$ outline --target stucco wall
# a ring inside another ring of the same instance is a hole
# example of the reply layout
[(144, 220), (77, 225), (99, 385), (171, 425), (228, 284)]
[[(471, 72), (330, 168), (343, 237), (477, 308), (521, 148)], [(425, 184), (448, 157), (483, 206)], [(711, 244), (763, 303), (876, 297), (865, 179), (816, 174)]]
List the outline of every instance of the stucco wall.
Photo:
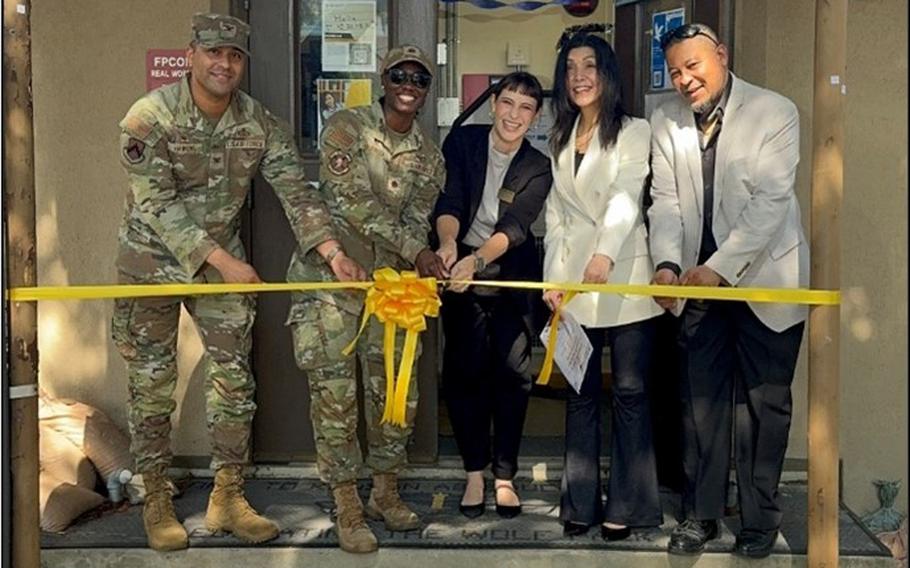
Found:
[[(904, 0), (865, 0), (849, 3), (847, 48), (844, 203), (841, 216), (842, 250), (841, 416), (841, 455), (843, 462), (844, 501), (861, 514), (878, 507), (872, 479), (907, 479), (908, 458), (907, 361), (907, 14)], [(739, 0), (736, 4), (737, 17), (735, 54), (737, 71), (744, 77), (787, 95), (798, 105), (801, 116), (801, 164), (796, 184), (807, 228), (811, 184), (814, 41), (814, 2)], [(807, 365), (804, 351), (794, 389), (794, 415), (789, 456), (807, 457), (806, 412)], [(907, 512), (908, 488), (904, 486), (898, 499), (898, 508)]]
[[(228, 10), (228, 0), (93, 0), (89, 2), (63, 2), (59, 0), (32, 0), (33, 75), (38, 263), (39, 285), (83, 285), (115, 282), (113, 260), (126, 189), (126, 176), (118, 164), (118, 123), (132, 103), (145, 92), (145, 56), (147, 48), (182, 48), (188, 44), (191, 15), (197, 11)], [(109, 338), (113, 301), (80, 302), (40, 302), (39, 307), (39, 369), (41, 386), (53, 395), (77, 399), (99, 407), (126, 429), (126, 369)], [(176, 397), (181, 403), (175, 415), (177, 453), (193, 455), (208, 453), (201, 388), (192, 388), (185, 399), (188, 385), (200, 386), (202, 375), (197, 368), (203, 348), (195, 331), (184, 319), (181, 331), (180, 376)]]

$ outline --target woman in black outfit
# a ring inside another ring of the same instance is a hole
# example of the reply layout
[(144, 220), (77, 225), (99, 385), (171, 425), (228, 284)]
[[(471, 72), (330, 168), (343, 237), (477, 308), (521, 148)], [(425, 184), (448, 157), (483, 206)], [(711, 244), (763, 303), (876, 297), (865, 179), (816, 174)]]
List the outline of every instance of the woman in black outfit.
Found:
[[(436, 251), (453, 280), (491, 279), (539, 281), (541, 274), (540, 260), (529, 228), (540, 212), (552, 182), (549, 161), (524, 138), (542, 104), (542, 89), (534, 75), (518, 72), (509, 74), (496, 85), (492, 102), (493, 125), (468, 125), (451, 131), (443, 145), (448, 180), (434, 210)], [(480, 516), (484, 510), (484, 470), (490, 464), (495, 481), (496, 510), (502, 517), (514, 517), (522, 509), (512, 481), (518, 469), (517, 458), (532, 380), (530, 372), (532, 321), (532, 303), (540, 300), (533, 292), (456, 284), (443, 294), (442, 319), (444, 333), (443, 386), (452, 425), (468, 479), (459, 510), (468, 517)], [(491, 420), (494, 434), (490, 440)]]

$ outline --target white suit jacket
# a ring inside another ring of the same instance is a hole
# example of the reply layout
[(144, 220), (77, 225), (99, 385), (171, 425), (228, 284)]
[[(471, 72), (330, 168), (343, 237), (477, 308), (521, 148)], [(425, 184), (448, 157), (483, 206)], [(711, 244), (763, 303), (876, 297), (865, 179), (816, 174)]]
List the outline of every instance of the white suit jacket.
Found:
[[(544, 275), (546, 282), (582, 282), (585, 267), (595, 253), (605, 254), (615, 262), (607, 282), (618, 284), (648, 284), (653, 272), (641, 210), (642, 193), (648, 172), (650, 128), (645, 119), (625, 118), (616, 143), (606, 150), (600, 146), (599, 131), (594, 132), (576, 176), (574, 155), (575, 123), (570, 141), (552, 164), (554, 183), (546, 202), (545, 218), (546, 222)], [(577, 295), (565, 308), (579, 323), (589, 327), (609, 327), (640, 321), (661, 314), (663, 310), (649, 297), (606, 294), (585, 293)]]
[[(799, 153), (799, 120), (796, 106), (783, 96), (750, 84), (730, 73), (729, 80), (733, 80), (716, 146), (712, 227), (703, 227), (703, 181), (698, 134), (692, 109), (681, 97), (664, 103), (652, 113), (651, 195), (654, 202), (648, 212), (650, 223), (650, 248), (655, 265), (668, 261), (676, 263), (684, 271), (696, 265), (703, 230), (712, 230), (718, 249), (705, 263), (733, 286), (746, 287), (790, 288), (807, 287), (809, 283), (809, 251), (801, 224), (800, 209), (794, 189)], [(749, 303), (752, 310), (765, 325), (778, 332), (806, 319), (806, 306), (770, 303)], [(680, 315), (684, 302), (678, 302), (675, 314)]]

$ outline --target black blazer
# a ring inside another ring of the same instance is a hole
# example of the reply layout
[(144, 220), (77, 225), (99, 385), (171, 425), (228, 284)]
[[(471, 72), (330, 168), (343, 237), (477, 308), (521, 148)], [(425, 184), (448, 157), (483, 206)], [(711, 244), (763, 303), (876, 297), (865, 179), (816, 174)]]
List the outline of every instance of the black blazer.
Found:
[[(539, 281), (542, 276), (542, 266), (529, 228), (539, 215), (552, 184), (550, 160), (524, 140), (506, 172), (500, 192), (499, 213), (494, 232), (503, 232), (509, 238), (509, 248), (494, 264), (499, 265), (497, 280), (526, 280)], [(436, 203), (432, 218), (430, 241), (432, 248), (438, 248), (439, 242), (435, 227), (437, 217), (447, 214), (459, 220), (458, 244), (460, 257), (465, 254), (462, 240), (468, 232), (480, 205), (485, 183), (491, 125), (465, 125), (457, 128), (448, 134), (442, 147), (446, 168), (446, 184)]]

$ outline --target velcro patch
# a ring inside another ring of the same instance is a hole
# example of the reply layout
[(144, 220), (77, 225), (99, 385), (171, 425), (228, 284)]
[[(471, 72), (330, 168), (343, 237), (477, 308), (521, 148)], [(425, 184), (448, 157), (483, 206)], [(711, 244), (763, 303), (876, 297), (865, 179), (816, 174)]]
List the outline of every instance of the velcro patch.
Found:
[(131, 136), (123, 149), (123, 154), (126, 160), (130, 163), (136, 164), (142, 161), (146, 147), (145, 143)]
[(126, 117), (123, 123), (123, 128), (131, 135), (139, 139), (146, 139), (154, 127), (154, 123), (144, 119), (142, 116), (134, 114)]
[(325, 143), (332, 146), (346, 149), (352, 147), (356, 141), (356, 139), (354, 135), (342, 128), (337, 127), (335, 128), (328, 129), (325, 136)]
[(201, 153), (203, 149), (203, 145), (200, 143), (168, 143), (167, 146), (169, 151), (175, 154)]
[(350, 171), (350, 166), (352, 158), (350, 154), (342, 151), (335, 151), (328, 157), (327, 166), (331, 173), (337, 176), (342, 176), (346, 174)]
[(265, 139), (231, 139), (226, 142), (226, 149), (265, 149)]

